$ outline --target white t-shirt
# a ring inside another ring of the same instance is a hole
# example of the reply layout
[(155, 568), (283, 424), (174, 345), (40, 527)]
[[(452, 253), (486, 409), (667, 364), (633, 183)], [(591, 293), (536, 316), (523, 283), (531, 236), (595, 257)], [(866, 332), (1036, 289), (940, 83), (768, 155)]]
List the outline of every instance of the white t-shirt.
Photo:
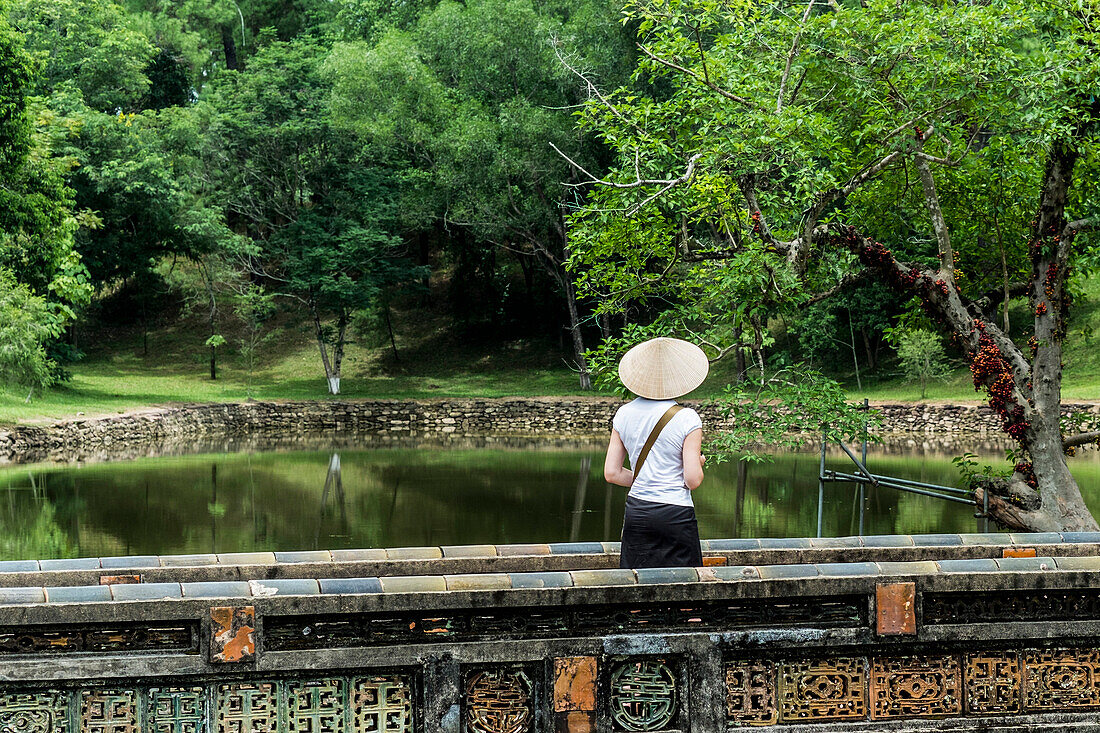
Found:
[[(696, 411), (690, 408), (683, 408), (667, 423), (655, 442), (642, 467), (641, 475), (636, 475), (628, 495), (645, 501), (693, 507), (691, 492), (685, 485), (682, 451), (684, 441), (688, 434), (702, 427), (701, 419)], [(640, 452), (654, 427), (664, 413), (677, 402), (673, 400), (656, 401), (643, 398), (638, 398), (618, 408), (613, 420), (613, 426), (621, 438), (628, 453), (631, 466), (636, 465)]]

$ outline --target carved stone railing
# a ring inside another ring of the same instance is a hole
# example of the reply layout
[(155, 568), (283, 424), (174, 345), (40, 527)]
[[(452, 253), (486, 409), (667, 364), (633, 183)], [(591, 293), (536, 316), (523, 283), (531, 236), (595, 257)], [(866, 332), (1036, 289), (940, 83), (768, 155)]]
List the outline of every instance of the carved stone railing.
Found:
[[(1100, 535), (1004, 535), (982, 540), (957, 536), (835, 539), (830, 542), (793, 540), (740, 549), (739, 540), (709, 542), (705, 568), (618, 570), (611, 551), (559, 546), (523, 555), (518, 547), (444, 548), (434, 560), (417, 557), (426, 551), (392, 550), (371, 560), (319, 554), (207, 557), (190, 562), (179, 558), (86, 559), (80, 569), (5, 566), (0, 599), (0, 730), (101, 733), (234, 731), (518, 733), (522, 731), (719, 731), (740, 726), (772, 726), (779, 730), (1045, 730), (1057, 727), (1094, 731), (1100, 724)], [(176, 582), (131, 582), (153, 573), (176, 573)], [(353, 573), (369, 566), (387, 571), (369, 575)], [(233, 579), (211, 580), (214, 569)]]

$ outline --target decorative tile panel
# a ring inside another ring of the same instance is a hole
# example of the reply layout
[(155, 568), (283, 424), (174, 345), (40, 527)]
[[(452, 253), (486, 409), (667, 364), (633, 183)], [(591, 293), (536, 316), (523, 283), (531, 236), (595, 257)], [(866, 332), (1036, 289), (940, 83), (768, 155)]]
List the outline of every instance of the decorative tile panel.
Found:
[(479, 671), (471, 674), (467, 679), (466, 692), (466, 720), (468, 733), (526, 733), (532, 730), (533, 711), (531, 682), (522, 671), (512, 669)]
[(780, 665), (779, 680), (781, 719), (785, 722), (842, 720), (865, 719), (868, 713), (868, 690), (866, 664), (865, 658), (827, 658), (784, 663)]
[(961, 678), (958, 661), (952, 656), (911, 656), (907, 657), (874, 657), (872, 665), (871, 695), (873, 702), (873, 715), (874, 719), (895, 718), (930, 717), (957, 715), (961, 712)]
[(80, 733), (140, 733), (137, 723), (137, 693), (132, 690), (104, 691), (97, 690), (86, 690), (81, 692), (80, 703)]
[(302, 681), (286, 683), (286, 698), (288, 729), (290, 733), (344, 733), (344, 682), (338, 679)]
[(67, 712), (68, 694), (63, 692), (46, 692), (48, 693), (8, 694), (0, 695), (0, 733), (67, 733), (70, 729)]
[(697, 601), (690, 604), (641, 604), (626, 606), (594, 605), (571, 609), (559, 608), (488, 609), (453, 613), (445, 617), (428, 617), (413, 612), (403, 613), (348, 614), (307, 616), (264, 616), (264, 648), (271, 651), (382, 646), (486, 640), (556, 638), (567, 632), (570, 636), (597, 636), (622, 633), (655, 633), (688, 629), (726, 631), (730, 629), (812, 625), (817, 628), (864, 627), (867, 622), (867, 604), (861, 595), (827, 598), (809, 597), (771, 600)]
[(613, 721), (618, 730), (629, 731), (658, 731), (670, 726), (677, 712), (677, 681), (674, 672), (664, 660), (651, 659), (623, 662), (614, 669), (611, 678), (610, 708)]
[(276, 691), (273, 682), (243, 682), (221, 685), (218, 689), (216, 707), (216, 728), (219, 733), (276, 733), (278, 720)]
[(255, 613), (253, 605), (239, 607), (214, 607), (210, 609), (212, 627), (211, 631), (212, 635), (210, 650), (211, 663), (232, 663), (253, 661), (255, 654)]
[(1047, 589), (1040, 591), (1009, 591), (993, 593), (947, 593), (923, 594), (923, 624), (969, 624), (980, 618), (983, 623), (1034, 621), (1083, 621), (1100, 619), (1100, 593), (1095, 590), (1066, 590)]
[(356, 679), (353, 683), (351, 698), (353, 725), (354, 733), (413, 733), (412, 697), (410, 687), (402, 678), (394, 676), (389, 677), (378, 676)]
[(596, 691), (597, 661), (595, 657), (567, 657), (554, 659), (554, 712), (596, 711)]
[(205, 688), (200, 687), (166, 687), (149, 689), (148, 708), (149, 727), (153, 733), (204, 733), (207, 729), (206, 722), (207, 712)]
[(968, 714), (982, 715), (993, 714), (1019, 713), (1021, 703), (1021, 675), (1019, 659), (1016, 652), (973, 653), (965, 655), (965, 670), (964, 674), (966, 694), (965, 707)]
[(876, 588), (876, 601), (877, 623), (876, 630), (879, 635), (915, 635), (917, 631), (916, 626), (916, 603), (915, 584), (911, 582), (878, 584)]
[(1057, 650), (1030, 650), (1023, 652), (1024, 674), (1024, 707), (1027, 712), (1036, 712), (1056, 710), (1073, 710), (1100, 706), (1100, 680), (1097, 673), (1100, 668), (1100, 651), (1093, 649), (1061, 649)]
[(726, 699), (727, 719), (735, 725), (772, 725), (778, 720), (775, 696), (776, 673), (774, 664), (768, 661), (729, 663), (725, 669)]

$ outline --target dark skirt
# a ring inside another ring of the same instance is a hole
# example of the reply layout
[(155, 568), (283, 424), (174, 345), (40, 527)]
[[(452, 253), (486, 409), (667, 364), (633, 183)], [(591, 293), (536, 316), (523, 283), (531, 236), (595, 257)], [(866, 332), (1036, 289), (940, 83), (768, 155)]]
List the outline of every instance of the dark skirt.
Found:
[(621, 543), (620, 568), (672, 567), (698, 567), (702, 565), (702, 555), (694, 507), (651, 502), (627, 496)]

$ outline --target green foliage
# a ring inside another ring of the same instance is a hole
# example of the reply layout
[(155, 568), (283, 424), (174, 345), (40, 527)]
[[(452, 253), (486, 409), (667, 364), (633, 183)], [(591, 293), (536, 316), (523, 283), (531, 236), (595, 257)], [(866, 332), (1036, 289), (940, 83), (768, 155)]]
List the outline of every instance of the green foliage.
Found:
[(44, 344), (58, 333), (50, 325), (53, 320), (45, 299), (34, 295), (27, 286), (17, 283), (11, 273), (0, 268), (0, 384), (18, 386), (29, 390), (44, 389), (54, 382), (52, 365), (46, 354)]
[(921, 386), (921, 399), (926, 398), (928, 381), (945, 379), (950, 373), (951, 367), (946, 363), (943, 342), (938, 334), (922, 329), (906, 329), (896, 333), (891, 332), (890, 337), (896, 340), (898, 354), (904, 374), (910, 380), (919, 382)]
[[(469, 304), (479, 281), (490, 294), (484, 308), (503, 302), (503, 280), (496, 279), (496, 252), (506, 252), (542, 269), (561, 295), (571, 298), (562, 265), (567, 256), (563, 213), (578, 200), (574, 189), (562, 183), (577, 182), (577, 172), (552, 148), (552, 144), (592, 170), (601, 170), (600, 149), (591, 137), (579, 134), (570, 110), (584, 101), (587, 86), (558, 59), (559, 52), (580, 70), (598, 69), (603, 79), (625, 79), (624, 63), (633, 57), (625, 34), (614, 21), (612, 5), (601, 0), (577, 0), (561, 6), (534, 3), (529, 0), (475, 0), (464, 4), (447, 0), (421, 13), (416, 23), (402, 20), (372, 43), (338, 43), (326, 67), (334, 83), (333, 110), (336, 124), (360, 138), (371, 155), (386, 159), (397, 175), (401, 224), (407, 231), (442, 232), (441, 243), (458, 270), (456, 302)], [(459, 227), (461, 235), (448, 234)]]
[(719, 461), (735, 458), (756, 461), (766, 460), (773, 452), (802, 446), (807, 439), (823, 439), (828, 442), (861, 440), (865, 435), (871, 440), (880, 423), (876, 413), (866, 411), (848, 402), (845, 393), (834, 381), (803, 365), (798, 364), (771, 374), (759, 382), (745, 382), (727, 386), (721, 398), (714, 403), (725, 421), (734, 427), (718, 434), (708, 442), (708, 451)]
[(79, 221), (71, 212), (71, 193), (65, 186), (61, 176), (69, 161), (53, 157), (51, 129), (53, 115), (36, 100), (28, 101), (33, 65), (7, 21), (0, 14), (0, 78), (5, 79), (0, 94), (0, 240), (0, 381), (32, 388), (44, 388), (61, 376), (56, 365), (46, 355), (46, 343), (60, 336), (79, 306), (87, 302), (91, 290), (81, 260), (74, 250), (73, 233)]
[(202, 191), (204, 171), (192, 145), (198, 134), (193, 112), (177, 108), (136, 113), (105, 114), (86, 107), (78, 96), (58, 92), (51, 101), (51, 107), (64, 117), (66, 128), (72, 131), (61, 148), (75, 168), (68, 174), (78, 209), (95, 212), (96, 225), (82, 227), (76, 235), (77, 246), (94, 281), (102, 286), (149, 273), (160, 259), (169, 256), (197, 257), (223, 246), (233, 236)]
[(155, 50), (147, 38), (133, 27), (125, 9), (113, 0), (12, 0), (8, 13), (10, 21), (24, 36), (28, 50), (41, 67), (36, 90), (38, 96), (48, 96), (51, 91), (64, 85), (79, 90), (91, 109), (110, 113), (134, 110), (149, 88), (149, 79), (144, 72), (154, 58)]
[[(829, 343), (853, 350), (879, 334), (901, 307), (878, 293), (850, 291), (835, 305), (805, 306), (861, 267), (841, 237), (833, 234), (851, 224), (907, 263), (938, 267), (937, 243), (915, 162), (929, 155), (957, 259), (953, 264), (964, 295), (976, 299), (992, 290), (991, 303), (1008, 284), (1030, 274), (1026, 235), (1038, 196), (1045, 150), (1067, 133), (1100, 71), (1094, 56), (1080, 50), (1096, 41), (1090, 25), (1094, 7), (1074, 12), (1012, 0), (982, 3), (879, 2), (791, 6), (773, 2), (629, 1), (625, 17), (636, 26), (642, 55), (631, 83), (591, 99), (580, 114), (582, 127), (614, 150), (615, 162), (571, 219), (572, 266), (581, 293), (601, 300), (602, 312), (641, 322), (631, 338), (662, 331), (706, 344), (712, 355), (733, 353), (748, 340), (755, 351), (769, 347), (768, 327), (786, 321), (810, 351), (823, 356)], [(1081, 185), (1069, 209), (1071, 218), (1093, 214), (1089, 185)], [(1077, 169), (1085, 182), (1096, 178), (1094, 139), (1081, 146), (1087, 163)], [(811, 389), (791, 396), (805, 411), (814, 407)], [(605, 367), (624, 344), (610, 340)], [(821, 404), (841, 409), (822, 389)], [(767, 440), (776, 439), (767, 423), (760, 426)], [(937, 372), (928, 358), (925, 379)], [(737, 391), (735, 399), (756, 400)]]
[[(966, 452), (961, 456), (953, 457), (951, 462), (960, 475), (960, 484), (962, 488), (973, 489), (981, 485), (989, 479), (1006, 475), (1003, 470), (999, 471), (991, 465), (982, 463), (978, 460), (978, 456), (970, 452)], [(1013, 460), (1010, 456), (1009, 461)]]

